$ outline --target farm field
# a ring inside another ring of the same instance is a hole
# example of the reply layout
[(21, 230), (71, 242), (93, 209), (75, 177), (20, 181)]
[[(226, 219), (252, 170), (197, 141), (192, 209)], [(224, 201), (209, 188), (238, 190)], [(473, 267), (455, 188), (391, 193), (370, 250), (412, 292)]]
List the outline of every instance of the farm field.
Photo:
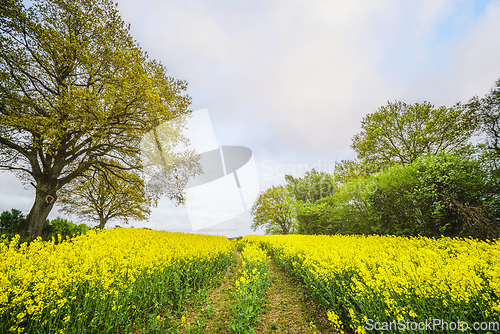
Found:
[[(469, 239), (442, 238), (438, 239), (371, 236), (319, 236), (290, 235), (286, 236), (248, 236), (243, 239), (246, 243), (257, 244), (267, 251), (280, 267), (305, 287), (316, 303), (324, 307), (335, 332), (347, 331), (356, 333), (377, 332), (377, 329), (392, 332), (402, 331), (419, 333), (426, 332), (470, 332), (474, 327), (479, 329), (472, 332), (492, 333), (499, 332), (498, 324), (500, 320), (500, 245), (496, 242), (485, 242)], [(429, 322), (436, 325), (429, 331)]]
[[(240, 240), (229, 240), (225, 237), (177, 233), (129, 228), (105, 230), (93, 230), (86, 234), (60, 243), (36, 241), (27, 246), (13, 241), (0, 243), (0, 332), (4, 333), (312, 333), (379, 333), (384, 324), (406, 325), (405, 331), (393, 328), (387, 332), (431, 333), (436, 331), (412, 329), (411, 325), (439, 319), (449, 327), (438, 330), (443, 333), (470, 332), (462, 326), (487, 323), (491, 328), (472, 332), (499, 333), (498, 328), (491, 327), (500, 321), (500, 248), (497, 242), (444, 238), (438, 239), (368, 236), (313, 236), (299, 235), (277, 236), (248, 236)], [(449, 325), (459, 323), (463, 330), (453, 329)]]
[(0, 242), (0, 333), (125, 333), (137, 331), (147, 333), (165, 328), (175, 327), (175, 320), (193, 300), (209, 287), (221, 279), (227, 267), (235, 262), (232, 243), (225, 237), (175, 233), (130, 228), (118, 228), (109, 230), (93, 230), (84, 235), (60, 243), (36, 241), (27, 246), (23, 244), (18, 247), (16, 238), (8, 244)]

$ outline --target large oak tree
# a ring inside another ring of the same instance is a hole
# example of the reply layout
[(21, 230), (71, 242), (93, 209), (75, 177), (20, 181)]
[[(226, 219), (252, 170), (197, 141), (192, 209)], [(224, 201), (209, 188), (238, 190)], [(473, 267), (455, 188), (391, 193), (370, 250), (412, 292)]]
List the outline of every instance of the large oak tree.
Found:
[(35, 187), (35, 201), (26, 221), (25, 230), (32, 237), (40, 235), (44, 222), (56, 201), (61, 188), (93, 167), (116, 174), (116, 170), (137, 171), (141, 169), (139, 150), (141, 137), (165, 121), (187, 113), (190, 99), (184, 92), (188, 83), (167, 76), (165, 67), (156, 61), (150, 60), (131, 37), (128, 26), (119, 16), (116, 5), (111, 0), (35, 0), (28, 9), (21, 0), (0, 0), (0, 169), (13, 171), (25, 184)]

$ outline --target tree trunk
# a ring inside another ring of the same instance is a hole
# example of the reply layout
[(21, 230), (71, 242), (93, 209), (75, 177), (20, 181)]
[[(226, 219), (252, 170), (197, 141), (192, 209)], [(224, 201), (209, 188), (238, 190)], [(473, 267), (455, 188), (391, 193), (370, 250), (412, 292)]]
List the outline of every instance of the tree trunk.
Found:
[(46, 191), (40, 190), (40, 186), (36, 191), (35, 201), (30, 211), (24, 224), (24, 230), (30, 238), (35, 238), (40, 236), (45, 222), (49, 214), (53, 207), (56, 197), (55, 191)]
[(100, 216), (99, 229), (104, 229), (108, 219), (101, 217)]

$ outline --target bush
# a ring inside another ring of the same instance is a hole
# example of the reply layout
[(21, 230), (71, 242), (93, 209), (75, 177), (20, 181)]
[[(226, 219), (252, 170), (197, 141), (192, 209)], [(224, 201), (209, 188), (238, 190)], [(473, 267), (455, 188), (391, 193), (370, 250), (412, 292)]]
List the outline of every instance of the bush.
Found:
[(497, 239), (500, 233), (500, 197), (498, 193), (500, 182), (500, 174), (482, 161), (451, 154), (441, 154), (430, 156), (424, 156), (405, 166), (399, 165), (364, 178), (360, 178), (344, 184), (332, 195), (321, 199), (315, 202), (302, 205), (297, 212), (299, 234), (372, 234), (410, 236), (420, 235), (430, 237), (449, 236), (472, 237), (482, 239)]
[[(58, 217), (51, 221), (47, 219), (42, 230), (42, 240), (49, 240), (54, 237), (57, 241), (59, 233), (63, 240), (67, 237), (71, 237), (82, 234), (87, 234), (85, 233), (91, 229), (85, 224), (81, 224), (77, 225), (63, 218)], [(31, 242), (33, 239), (21, 233), (23, 224), (26, 218), (20, 210), (15, 209), (11, 209), (11, 211), (4, 211), (0, 216), (0, 235), (3, 235), (2, 242), (8, 242), (18, 234), (21, 235), (18, 243)]]
[(83, 224), (77, 225), (63, 218), (58, 217), (49, 222), (48, 219), (42, 231), (43, 238), (49, 240), (54, 237), (57, 240), (59, 233), (61, 236), (63, 240), (67, 237), (72, 237), (76, 235), (84, 234), (90, 229), (87, 225)]
[(11, 212), (5, 211), (0, 215), (0, 229), (2, 233), (10, 234), (13, 233), (19, 233), (22, 226), (26, 218), (20, 210), (15, 209), (11, 209)]
[(377, 218), (374, 227), (378, 233), (401, 235), (417, 235), (438, 237), (442, 235), (452, 237), (456, 236), (465, 237), (469, 236), (482, 239), (490, 238), (498, 238), (498, 215), (500, 202), (498, 192), (499, 179), (490, 169), (479, 161), (449, 154), (444, 154), (420, 158), (408, 166), (399, 166), (381, 174), (376, 177), (377, 190), (368, 198), (374, 214)]

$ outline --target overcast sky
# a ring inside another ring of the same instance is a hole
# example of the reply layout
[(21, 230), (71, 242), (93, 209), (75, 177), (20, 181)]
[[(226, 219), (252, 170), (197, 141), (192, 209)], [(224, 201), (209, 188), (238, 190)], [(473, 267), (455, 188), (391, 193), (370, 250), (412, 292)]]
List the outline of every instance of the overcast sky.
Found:
[[(331, 171), (335, 161), (354, 158), (355, 154), (350, 147), (352, 137), (361, 130), (361, 119), (389, 101), (399, 100), (409, 103), (428, 101), (437, 106), (465, 102), (475, 95), (484, 96), (500, 76), (500, 1), (421, 0), (411, 1), (370, 0), (350, 1), (297, 1), (291, 0), (263, 1), (119, 0), (118, 7), (123, 19), (131, 24), (131, 34), (150, 57), (162, 61), (171, 77), (188, 80), (193, 112), (207, 107), (218, 144), (246, 146), (253, 152), (261, 190), (283, 182), (285, 173), (300, 176), (312, 168)], [(0, 211), (16, 208), (28, 213), (34, 199), (33, 191), (25, 190), (16, 178), (5, 172), (0, 172)], [(158, 229), (193, 231), (183, 218), (185, 208), (174, 209), (164, 201), (154, 212), (150, 221), (136, 224)], [(249, 234), (250, 217), (247, 212), (236, 220), (198, 232), (225, 234), (231, 236)], [(49, 218), (60, 215), (55, 208)]]

